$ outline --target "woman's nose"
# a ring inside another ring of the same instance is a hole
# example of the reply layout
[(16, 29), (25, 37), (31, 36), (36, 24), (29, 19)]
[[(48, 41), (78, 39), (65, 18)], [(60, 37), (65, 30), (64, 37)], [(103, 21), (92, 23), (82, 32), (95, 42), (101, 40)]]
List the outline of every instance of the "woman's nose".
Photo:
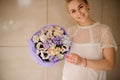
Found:
[(79, 10), (76, 12), (76, 15), (81, 15), (82, 12)]

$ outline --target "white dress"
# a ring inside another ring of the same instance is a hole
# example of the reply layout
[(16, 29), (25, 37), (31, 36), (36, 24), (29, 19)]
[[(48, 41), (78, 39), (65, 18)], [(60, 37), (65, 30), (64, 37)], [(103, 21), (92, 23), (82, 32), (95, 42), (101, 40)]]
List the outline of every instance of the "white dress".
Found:
[[(72, 42), (72, 46), (70, 52), (71, 53), (75, 53), (79, 55), (84, 58), (89, 59), (91, 59), (98, 60), (103, 58), (102, 49), (105, 48), (111, 47), (115, 47), (116, 50), (117, 48), (117, 47), (111, 31), (109, 27), (106, 25), (101, 24), (97, 22), (98, 23), (92, 24), (94, 25), (86, 26), (82, 27), (78, 25), (77, 26), (73, 26), (68, 32), (68, 33), (73, 36), (71, 36)], [(89, 68), (79, 65), (75, 65), (70, 63), (66, 61), (65, 61), (64, 65), (63, 72), (62, 80), (106, 80), (106, 71), (102, 70), (96, 70)]]

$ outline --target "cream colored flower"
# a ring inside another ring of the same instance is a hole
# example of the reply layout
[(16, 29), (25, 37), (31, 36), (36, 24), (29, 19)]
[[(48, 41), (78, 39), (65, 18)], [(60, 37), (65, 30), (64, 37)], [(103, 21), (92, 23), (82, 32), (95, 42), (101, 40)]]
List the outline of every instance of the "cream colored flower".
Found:
[(40, 40), (39, 39), (38, 35), (34, 35), (32, 38), (33, 42), (36, 43)]
[(47, 34), (46, 33), (47, 37), (48, 38), (53, 39), (55, 37), (51, 34), (53, 33), (52, 30), (49, 30)]
[(59, 54), (57, 55), (60, 60), (63, 60), (64, 59), (64, 55), (63, 54)]
[(60, 54), (60, 50), (62, 50), (58, 47), (56, 48), (55, 49), (55, 53), (56, 55)]
[(57, 54), (55, 54), (55, 49), (49, 48), (48, 51), (49, 54), (53, 56)]
[(39, 34), (39, 38), (42, 42), (46, 41), (47, 37), (43, 34)]
[(54, 32), (54, 36), (59, 36), (63, 35), (64, 31), (59, 27), (55, 27)]

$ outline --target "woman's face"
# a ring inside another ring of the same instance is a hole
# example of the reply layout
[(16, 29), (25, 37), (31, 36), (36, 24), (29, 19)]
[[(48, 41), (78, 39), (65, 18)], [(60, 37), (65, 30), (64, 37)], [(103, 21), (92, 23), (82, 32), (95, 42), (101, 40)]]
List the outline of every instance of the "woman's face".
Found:
[(87, 4), (82, 0), (75, 0), (71, 1), (70, 3), (68, 3), (67, 7), (70, 15), (71, 15), (73, 19), (79, 23), (85, 23), (89, 18), (88, 10), (89, 8), (88, 4)]

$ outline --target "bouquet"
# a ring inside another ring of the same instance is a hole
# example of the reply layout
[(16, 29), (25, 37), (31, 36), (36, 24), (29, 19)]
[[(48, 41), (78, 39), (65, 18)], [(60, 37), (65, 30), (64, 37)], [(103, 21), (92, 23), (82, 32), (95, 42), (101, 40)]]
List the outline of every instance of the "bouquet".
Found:
[(41, 65), (46, 66), (50, 66), (64, 59), (66, 54), (69, 53), (70, 49), (71, 42), (69, 37), (68, 36), (68, 35), (64, 28), (58, 25), (47, 25), (43, 27), (38, 31), (34, 34), (33, 35), (30, 40), (30, 47), (32, 54), (35, 59), (35, 61), (36, 61)]

